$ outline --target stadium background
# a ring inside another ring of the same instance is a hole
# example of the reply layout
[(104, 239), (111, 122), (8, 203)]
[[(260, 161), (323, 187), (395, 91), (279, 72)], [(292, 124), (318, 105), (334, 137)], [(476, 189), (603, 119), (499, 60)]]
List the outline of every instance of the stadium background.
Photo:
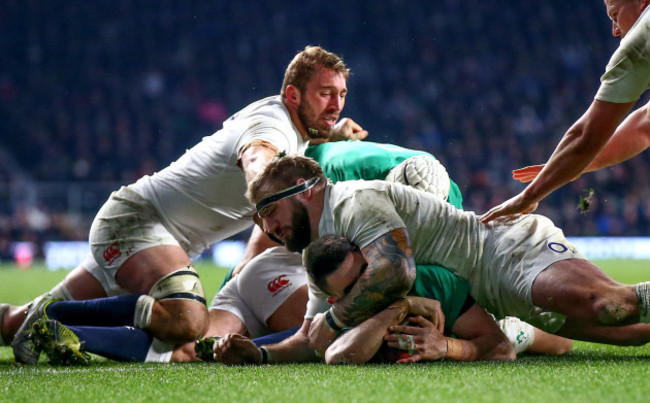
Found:
[[(200, 139), (220, 128), (223, 120), (250, 102), (279, 92), (284, 69), (295, 53), (309, 44), (318, 44), (343, 56), (352, 73), (345, 112), (370, 132), (371, 139), (430, 151), (443, 162), (464, 193), (466, 209), (481, 213), (523, 188), (509, 178), (511, 169), (546, 161), (562, 135), (591, 102), (607, 60), (617, 45), (601, 0), (578, 0), (461, 2), (457, 0), (419, 1), (212, 1), (130, 0), (62, 1), (7, 0), (0, 15), (0, 48), (4, 59), (0, 66), (0, 260), (11, 260), (19, 245), (30, 245), (38, 258), (47, 240), (85, 241), (92, 217), (111, 190), (165, 167)], [(569, 236), (646, 236), (650, 219), (648, 156), (642, 155), (624, 164), (583, 177), (545, 199), (538, 211), (551, 217)], [(591, 189), (595, 191), (591, 209), (582, 217), (577, 201)]]

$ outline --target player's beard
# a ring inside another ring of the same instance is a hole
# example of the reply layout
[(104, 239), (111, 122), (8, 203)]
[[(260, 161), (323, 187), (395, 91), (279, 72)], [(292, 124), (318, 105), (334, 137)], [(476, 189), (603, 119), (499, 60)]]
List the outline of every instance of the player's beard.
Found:
[(301, 102), (297, 109), (298, 118), (303, 126), (306, 130), (308, 136), (313, 139), (324, 139), (329, 138), (332, 128), (319, 121), (319, 116), (315, 116), (316, 114), (311, 106), (306, 102)]
[(292, 217), (292, 236), (284, 240), (285, 246), (289, 251), (296, 252), (300, 252), (310, 244), (311, 240), (311, 227), (308, 212), (305, 206), (298, 202), (294, 202), (294, 213)]

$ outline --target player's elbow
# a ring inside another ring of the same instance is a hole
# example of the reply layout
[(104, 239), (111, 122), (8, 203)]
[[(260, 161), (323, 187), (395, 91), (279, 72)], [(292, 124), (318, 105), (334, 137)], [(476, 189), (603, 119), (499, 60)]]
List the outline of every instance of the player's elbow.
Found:
[(392, 300), (406, 296), (413, 284), (415, 280), (416, 276), (416, 270), (411, 270), (407, 267), (403, 267), (403, 270), (401, 270), (392, 277), (389, 291), (386, 294), (387, 297)]
[(369, 361), (377, 351), (377, 346), (373, 343), (368, 343), (351, 337), (351, 333), (345, 333), (331, 344), (327, 349), (324, 355), (325, 362), (330, 365), (335, 364), (363, 364)]
[(481, 358), (485, 360), (500, 361), (515, 361), (517, 357), (516, 352), (509, 340), (504, 337), (498, 337), (493, 346), (487, 353)]
[(326, 364), (330, 365), (339, 364), (350, 364), (357, 365), (366, 363), (371, 357), (370, 357), (362, 351), (358, 351), (347, 349), (340, 349), (333, 346), (335, 348), (329, 347), (324, 356)]
[(569, 352), (572, 348), (573, 341), (571, 339), (565, 338), (560, 338), (554, 345), (553, 349), (552, 354), (559, 355), (563, 355)]

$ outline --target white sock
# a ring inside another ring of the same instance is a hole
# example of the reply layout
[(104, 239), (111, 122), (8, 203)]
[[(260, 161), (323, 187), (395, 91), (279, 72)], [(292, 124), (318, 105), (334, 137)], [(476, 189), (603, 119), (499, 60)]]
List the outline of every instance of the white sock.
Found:
[(169, 343), (163, 342), (156, 338), (154, 338), (145, 359), (145, 362), (170, 363), (172, 355), (174, 349), (174, 345)]
[(149, 326), (151, 321), (153, 305), (156, 299), (148, 295), (143, 295), (139, 297), (136, 303), (136, 307), (134, 317), (134, 327), (142, 329), (147, 329)]
[(636, 290), (637, 294), (639, 311), (640, 315), (640, 323), (650, 323), (650, 282), (643, 282), (635, 285)]

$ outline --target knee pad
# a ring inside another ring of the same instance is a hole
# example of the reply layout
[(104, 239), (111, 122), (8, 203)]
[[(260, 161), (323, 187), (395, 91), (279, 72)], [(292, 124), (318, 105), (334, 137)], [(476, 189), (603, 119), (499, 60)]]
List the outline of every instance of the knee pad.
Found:
[(157, 300), (164, 300), (177, 299), (198, 301), (204, 305), (206, 305), (205, 295), (198, 273), (194, 267), (190, 266), (186, 266), (168, 274), (156, 282), (149, 292), (150, 296)]
[(151, 322), (153, 306), (156, 300), (167, 300), (180, 299), (196, 301), (206, 305), (205, 294), (196, 269), (191, 266), (188, 266), (170, 273), (157, 281), (151, 289), (148, 295), (143, 295), (137, 300), (134, 318), (134, 327), (143, 329), (147, 329)]
[(422, 154), (407, 159), (392, 169), (384, 180), (391, 182), (401, 183), (432, 194), (446, 201), (448, 199), (451, 185), (449, 176), (444, 166), (436, 159), (429, 155)]
[(533, 326), (514, 317), (507, 317), (497, 322), (500, 328), (506, 336), (512, 345), (516, 353), (518, 354), (527, 350), (534, 342), (534, 330)]

